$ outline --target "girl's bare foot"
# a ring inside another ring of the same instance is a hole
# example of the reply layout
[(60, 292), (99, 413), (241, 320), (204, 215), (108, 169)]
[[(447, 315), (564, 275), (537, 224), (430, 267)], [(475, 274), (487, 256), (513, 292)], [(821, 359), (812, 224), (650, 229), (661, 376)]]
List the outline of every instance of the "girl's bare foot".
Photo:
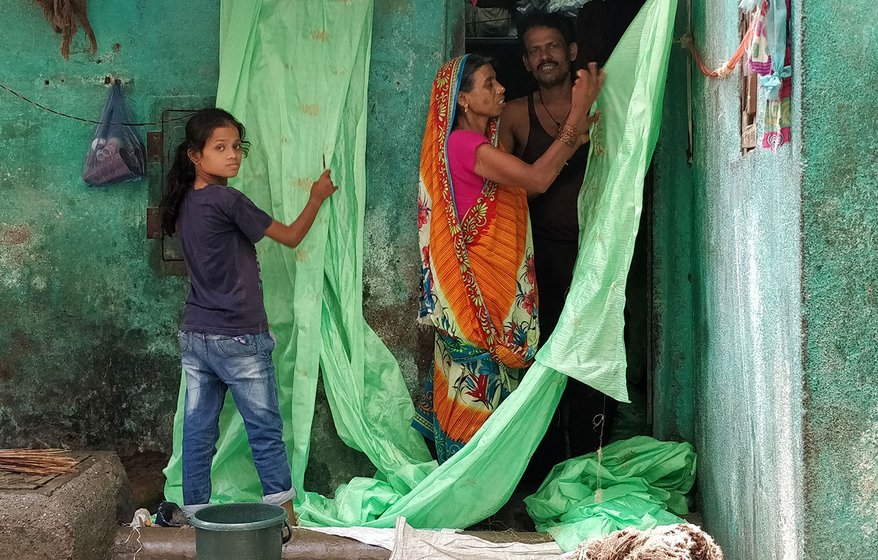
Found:
[(288, 501), (284, 503), (283, 502), (282, 507), (287, 511), (289, 524), (292, 526), (298, 526), (298, 519), (293, 507), (292, 501)]

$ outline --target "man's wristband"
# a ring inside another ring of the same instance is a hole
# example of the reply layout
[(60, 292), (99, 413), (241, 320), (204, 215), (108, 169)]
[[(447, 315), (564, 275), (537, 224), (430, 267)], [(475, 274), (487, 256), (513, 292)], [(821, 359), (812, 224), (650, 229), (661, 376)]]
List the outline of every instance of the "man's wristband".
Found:
[(574, 149), (576, 148), (576, 141), (578, 136), (574, 127), (568, 124), (564, 124), (556, 137), (557, 140), (569, 146)]

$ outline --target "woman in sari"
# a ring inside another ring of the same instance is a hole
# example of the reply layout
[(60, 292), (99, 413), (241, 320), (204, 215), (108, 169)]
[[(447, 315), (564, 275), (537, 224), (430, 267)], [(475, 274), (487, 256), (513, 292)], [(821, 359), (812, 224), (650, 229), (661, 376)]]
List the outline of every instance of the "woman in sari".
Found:
[(435, 326), (433, 377), (417, 410), (414, 426), (435, 443), (440, 464), (464, 446), (501, 402), (516, 387), (525, 368), (533, 361), (539, 337), (537, 298), (527, 196), (545, 191), (574, 152), (587, 140), (587, 130), (593, 120), (587, 115), (603, 83), (603, 73), (593, 64), (578, 73), (573, 89), (571, 110), (554, 143), (532, 166), (506, 152), (498, 143), (498, 119), (504, 108), (504, 90), (487, 58), (466, 54), (443, 65), (435, 78), (421, 155), (418, 224), (422, 263), (420, 321)]

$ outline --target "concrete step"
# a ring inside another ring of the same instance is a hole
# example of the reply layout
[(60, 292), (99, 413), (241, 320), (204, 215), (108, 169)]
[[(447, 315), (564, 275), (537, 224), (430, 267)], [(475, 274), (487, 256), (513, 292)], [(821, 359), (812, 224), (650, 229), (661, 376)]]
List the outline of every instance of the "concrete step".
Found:
[[(117, 531), (111, 557), (112, 560), (187, 560), (196, 558), (195, 537), (195, 529), (188, 527), (175, 528), (155, 527), (141, 528), (139, 532), (123, 527)], [(293, 538), (283, 548), (283, 560), (347, 560), (351, 559), (372, 560), (387, 560), (391, 554), (388, 550), (362, 543), (352, 539), (334, 536), (302, 528), (293, 528)], [(542, 543), (552, 539), (547, 535), (538, 533), (507, 531), (473, 531), (464, 533), (477, 536), (491, 542), (507, 542)]]
[(82, 560), (102, 560), (107, 558), (119, 522), (120, 512), (130, 508), (130, 496), (127, 490), (124, 469), (115, 453), (84, 451), (71, 454), (78, 462), (74, 472), (61, 475), (14, 475), (7, 473), (0, 477), (0, 558), (20, 560)]
[[(111, 557), (112, 560), (178, 560), (196, 559), (195, 529), (190, 527), (173, 528), (159, 527), (140, 528), (139, 532), (123, 527), (117, 531)], [(283, 560), (326, 560), (343, 559), (386, 560), (391, 553), (385, 549), (368, 545), (355, 540), (333, 536), (301, 528), (293, 528), (293, 538), (283, 548)]]

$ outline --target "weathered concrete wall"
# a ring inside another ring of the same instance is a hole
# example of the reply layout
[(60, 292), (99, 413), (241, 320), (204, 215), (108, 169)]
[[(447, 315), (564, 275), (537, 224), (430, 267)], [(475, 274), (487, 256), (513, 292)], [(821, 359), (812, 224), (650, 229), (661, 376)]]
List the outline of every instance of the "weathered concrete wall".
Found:
[[(0, 197), (0, 298), (4, 320), (0, 322), (0, 446), (49, 445), (114, 449), (123, 453), (147, 449), (169, 452), (179, 376), (179, 359), (175, 336), (187, 285), (184, 277), (164, 275), (155, 264), (156, 242), (145, 240), (145, 208), (156, 203), (160, 185), (157, 165), (147, 181), (90, 190), (81, 180), (82, 163), (94, 126), (55, 116), (0, 91)], [(417, 253), (414, 214), (420, 146), (432, 79), (459, 34), (445, 23), (458, 21), (463, 7), (431, 0), (376, 0), (370, 81), (369, 146), (367, 157), (368, 191), (365, 248), (365, 303), (367, 319), (394, 352), (413, 391), (430, 356), (422, 352), (424, 335), (415, 330)], [(91, 57), (83, 33), (76, 35), (69, 62), (58, 55), (60, 40), (31, 1), (0, 0), (0, 34), (22, 54), (0, 60), (0, 82), (60, 111), (96, 120), (106, 98), (105, 75), (119, 76), (137, 121), (158, 121), (164, 108), (193, 108), (211, 99), (217, 89), (219, 3), (204, 0), (184, 5), (166, 0), (121, 3), (91, 1), (89, 11), (100, 49)], [(309, 489), (326, 492), (355, 475), (373, 474), (367, 459), (338, 440), (324, 395), (319, 395), (313, 433), (312, 458), (306, 478)]]
[[(687, 87), (685, 54), (676, 50), (671, 70), (664, 132), (657, 158), (655, 272), (658, 332), (655, 422), (658, 435), (691, 439), (699, 453), (699, 505), (709, 531), (717, 538), (730, 560), (801, 558), (802, 521), (801, 458), (801, 267), (800, 207), (802, 132), (799, 120), (794, 124), (793, 143), (774, 153), (761, 150), (742, 156), (740, 148), (740, 108), (738, 79), (707, 80), (693, 68), (692, 99), (694, 141), (692, 170), (687, 170)], [(740, 41), (736, 2), (693, 2), (692, 24), (697, 42), (708, 64), (717, 64), (732, 53)], [(680, 34), (687, 28), (686, 3), (681, 3), (678, 24)], [(795, 91), (793, 117), (801, 116), (801, 92)], [(801, 79), (798, 55), (795, 78)]]
[(840, 558), (878, 558), (878, 313), (878, 127), (878, 106), (875, 95), (878, 80), (878, 4), (870, 0), (852, 0), (842, 3), (806, 2), (803, 21), (802, 124), (804, 171), (802, 185), (803, 223), (803, 317), (805, 368), (804, 395), (807, 406), (804, 419), (805, 558), (817, 560)]
[(421, 144), (429, 101), (430, 90), (437, 70), (453, 47), (452, 36), (459, 19), (454, 12), (446, 15), (446, 3), (429, 0), (377, 0), (375, 6), (371, 68), (369, 88), (369, 116), (367, 146), (367, 193), (364, 250), (364, 303), (367, 320), (394, 353), (412, 390), (418, 390), (418, 372), (429, 372), (432, 357), (432, 331), (416, 329), (419, 266), (415, 214)]
[[(651, 303), (652, 327), (651, 335), (653, 356), (652, 418), (655, 437), (694, 441), (694, 408), (692, 387), (694, 372), (693, 233), (694, 174), (688, 162), (690, 153), (689, 138), (687, 56), (679, 49), (671, 49), (661, 131), (653, 160), (653, 235), (651, 241), (651, 275), (653, 279)], [(687, 18), (682, 7), (677, 16), (674, 36), (679, 37), (686, 32)]]
[[(145, 239), (145, 210), (149, 199), (150, 180), (91, 190), (81, 180), (84, 157), (93, 133), (93, 125), (58, 117), (0, 91), (0, 274), (0, 303), (4, 320), (0, 322), (0, 446), (35, 445), (65, 445), (127, 451), (138, 449), (168, 449), (179, 374), (179, 354), (174, 336), (185, 291), (184, 278), (160, 276), (149, 265), (154, 243)], [(217, 77), (218, 15), (214, 1), (200, 0), (184, 8), (170, 0), (90, 3), (90, 16), (98, 41), (98, 54), (86, 55), (87, 42), (81, 31), (73, 41), (69, 62), (59, 56), (60, 36), (55, 34), (34, 1), (0, 0), (0, 32), (8, 49), (0, 64), (0, 81), (52, 109), (91, 119), (98, 119), (108, 91), (103, 79), (109, 74), (124, 80), (124, 92), (137, 120), (157, 120), (160, 106), (214, 95)]]

